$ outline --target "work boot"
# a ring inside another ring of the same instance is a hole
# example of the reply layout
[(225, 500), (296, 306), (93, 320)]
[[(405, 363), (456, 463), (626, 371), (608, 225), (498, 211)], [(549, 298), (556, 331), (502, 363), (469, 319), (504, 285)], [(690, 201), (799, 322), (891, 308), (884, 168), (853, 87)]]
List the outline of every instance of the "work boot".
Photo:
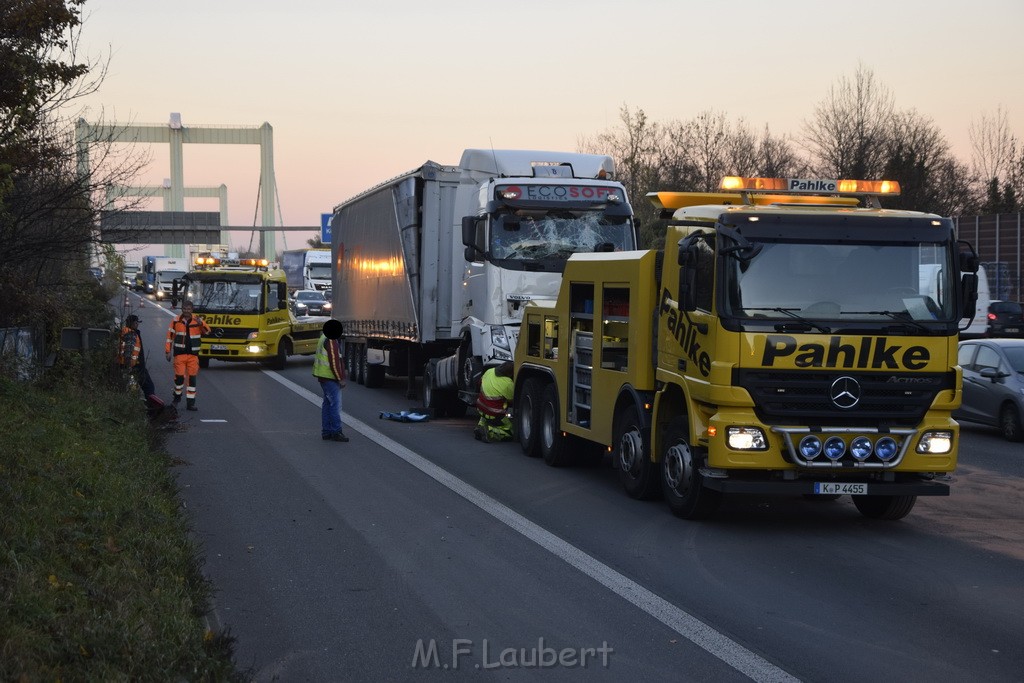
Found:
[(196, 406), (194, 401), (187, 401), (187, 408), (185, 408), (189, 411), (196, 411), (198, 410)]
[(338, 442), (347, 442), (351, 439), (344, 434), (339, 432), (340, 433), (335, 434), (330, 437), (330, 440)]
[(172, 401), (173, 404), (179, 404), (181, 400), (181, 396), (179, 395), (174, 395)]
[(477, 425), (474, 429), (474, 438), (479, 441), (483, 441), (485, 436), (485, 431), (481, 426)]

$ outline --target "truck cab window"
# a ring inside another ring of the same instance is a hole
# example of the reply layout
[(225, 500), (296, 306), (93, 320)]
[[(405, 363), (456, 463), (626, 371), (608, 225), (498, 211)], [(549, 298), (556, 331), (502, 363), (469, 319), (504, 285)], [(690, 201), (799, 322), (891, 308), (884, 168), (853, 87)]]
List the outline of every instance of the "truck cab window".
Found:
[(278, 310), (278, 304), (280, 300), (280, 295), (279, 288), (276, 284), (272, 283), (268, 285), (267, 306), (267, 311), (270, 312)]

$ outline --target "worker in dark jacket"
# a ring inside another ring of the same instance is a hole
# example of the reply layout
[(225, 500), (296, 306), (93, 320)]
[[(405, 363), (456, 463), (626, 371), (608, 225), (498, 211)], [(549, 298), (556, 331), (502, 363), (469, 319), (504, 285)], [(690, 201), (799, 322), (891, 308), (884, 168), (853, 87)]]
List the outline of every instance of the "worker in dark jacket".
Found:
[(155, 386), (146, 366), (146, 358), (139, 326), (140, 319), (136, 314), (130, 314), (124, 320), (124, 326), (121, 331), (119, 348), (118, 361), (121, 366), (130, 373), (147, 398), (155, 392)]
[(512, 423), (508, 415), (508, 409), (514, 394), (513, 372), (514, 368), (512, 361), (507, 361), (496, 367), (492, 367), (485, 371), (481, 380), (481, 387), (476, 403), (480, 418), (474, 430), (474, 438), (487, 442), (502, 441), (512, 439)]
[(314, 358), (313, 374), (319, 382), (323, 393), (321, 434), (323, 440), (348, 442), (349, 438), (343, 433), (341, 420), (342, 402), (341, 389), (346, 386), (346, 376), (341, 351), (342, 324), (332, 318), (324, 323)]

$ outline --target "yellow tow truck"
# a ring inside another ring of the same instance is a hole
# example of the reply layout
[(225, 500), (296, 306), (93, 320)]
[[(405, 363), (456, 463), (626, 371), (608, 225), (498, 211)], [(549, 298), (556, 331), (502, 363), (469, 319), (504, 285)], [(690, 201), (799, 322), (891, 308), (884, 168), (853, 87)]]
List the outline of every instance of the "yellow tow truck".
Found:
[(290, 355), (314, 355), (325, 317), (296, 319), (288, 307), (287, 281), (284, 271), (270, 268), (266, 259), (225, 260), (214, 257), (200, 256), (194, 259), (193, 269), (174, 283), (172, 306), (177, 306), (179, 300), (187, 298), (193, 302), (195, 314), (202, 316), (211, 329), (211, 334), (202, 338), (199, 359), (200, 366), (207, 367), (211, 359), (229, 362), (264, 361), (276, 369), (283, 369)]
[(523, 451), (558, 467), (582, 451), (606, 449), (628, 494), (639, 499), (663, 495), (674, 515), (692, 520), (713, 514), (724, 494), (786, 494), (833, 498), (848, 494), (864, 517), (898, 520), (909, 513), (919, 495), (949, 495), (949, 474), (956, 468), (959, 429), (950, 412), (960, 404), (962, 375), (956, 359), (960, 319), (973, 315), (979, 261), (971, 245), (956, 239), (951, 221), (933, 214), (881, 209), (879, 197), (899, 190), (896, 182), (874, 181), (726, 178), (721, 194), (659, 192), (648, 195), (667, 221), (665, 251), (575, 254), (568, 260), (557, 301), (546, 306), (531, 302), (526, 308), (515, 358), (515, 425)]

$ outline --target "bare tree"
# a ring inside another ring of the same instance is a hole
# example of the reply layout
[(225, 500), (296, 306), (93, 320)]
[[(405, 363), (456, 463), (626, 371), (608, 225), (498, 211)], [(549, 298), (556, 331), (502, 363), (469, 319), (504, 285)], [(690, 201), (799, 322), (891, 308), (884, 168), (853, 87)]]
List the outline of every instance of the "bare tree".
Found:
[(799, 156), (791, 140), (786, 137), (779, 137), (772, 135), (767, 124), (759, 141), (758, 156), (758, 166), (756, 175), (767, 177), (799, 177), (806, 174), (809, 166), (808, 162)]
[(892, 95), (889, 90), (876, 81), (873, 71), (860, 64), (851, 80), (842, 76), (837, 84), (830, 87), (828, 96), (815, 109), (814, 116), (803, 126), (804, 144), (815, 161), (813, 171), (826, 177), (879, 178), (884, 167), (886, 143), (889, 138), (895, 109)]
[(993, 178), (1005, 181), (1017, 156), (1018, 141), (1011, 131), (1006, 110), (1000, 106), (993, 114), (982, 113), (980, 119), (971, 122), (969, 129), (969, 137), (972, 151), (971, 168), (978, 176), (986, 181)]
[(1011, 132), (1007, 111), (1000, 106), (993, 114), (983, 113), (980, 119), (970, 124), (969, 133), (972, 150), (972, 168), (980, 185), (978, 190), (983, 210), (995, 213), (1018, 211), (1024, 191), (1024, 155), (1017, 137)]
[(691, 120), (683, 122), (675, 122), (669, 126), (666, 157), (674, 160), (675, 167), (690, 171), (692, 184), (684, 189), (709, 192), (718, 190), (723, 176), (728, 174), (730, 152), (734, 151), (729, 125), (723, 112), (705, 110)]
[[(933, 120), (920, 114), (913, 109), (894, 114), (891, 133), (885, 147), (885, 166), (881, 173), (885, 178), (897, 180), (901, 185), (901, 195), (886, 201), (888, 205), (897, 208), (945, 213), (960, 202), (958, 198), (963, 191), (971, 192), (970, 182), (966, 187), (952, 187), (944, 183), (941, 176), (948, 171), (953, 160), (948, 142)], [(955, 180), (963, 182), (959, 176), (946, 174), (945, 183)]]
[[(82, 139), (74, 133), (78, 113), (67, 114), (82, 97), (98, 90), (106, 71), (106, 62), (92, 63), (79, 59), (78, 50), (83, 0), (18, 0), (0, 5), (0, 244), (0, 292), (18, 292), (18, 298), (0, 296), (0, 324), (12, 324), (37, 308), (29, 300), (33, 295), (51, 301), (51, 316), (81, 283), (90, 254), (102, 250), (96, 229), (97, 215), (105, 200), (104, 189), (112, 184), (126, 184), (140, 168), (132, 154), (115, 145), (115, 139)], [(90, 150), (94, 163), (86, 167), (78, 163), (83, 151)]]
[(579, 138), (577, 148), (582, 152), (608, 154), (615, 159), (617, 177), (624, 185), (635, 213), (641, 225), (640, 244), (649, 244), (650, 236), (649, 231), (650, 221), (655, 215), (654, 207), (645, 198), (646, 192), (658, 189), (660, 185), (658, 166), (658, 159), (663, 133), (660, 125), (650, 122), (644, 110), (638, 109), (634, 112), (624, 105), (620, 111), (621, 127), (604, 131), (593, 138)]

